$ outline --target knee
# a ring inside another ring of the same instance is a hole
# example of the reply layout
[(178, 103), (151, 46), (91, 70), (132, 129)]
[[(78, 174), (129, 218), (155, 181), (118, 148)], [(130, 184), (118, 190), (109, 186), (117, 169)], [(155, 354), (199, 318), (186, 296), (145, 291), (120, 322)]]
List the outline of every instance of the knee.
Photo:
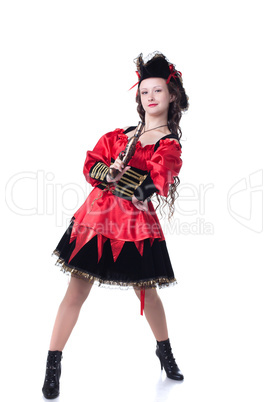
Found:
[[(146, 289), (145, 292), (145, 305), (155, 305), (160, 300), (157, 292), (156, 289)], [(135, 292), (138, 298), (140, 299), (140, 290), (135, 290)]]
[(150, 290), (146, 290), (145, 295), (145, 305), (152, 306), (158, 303), (159, 299), (159, 297), (156, 290), (154, 289), (148, 289)]
[(81, 282), (81, 286), (69, 286), (69, 288), (66, 294), (64, 302), (65, 301), (69, 306), (70, 307), (81, 307), (87, 298), (92, 286), (92, 285), (85, 286)]
[(69, 295), (67, 299), (69, 306), (80, 307), (82, 306), (85, 301), (87, 297), (87, 295), (79, 293), (80, 292), (74, 292), (70, 295)]

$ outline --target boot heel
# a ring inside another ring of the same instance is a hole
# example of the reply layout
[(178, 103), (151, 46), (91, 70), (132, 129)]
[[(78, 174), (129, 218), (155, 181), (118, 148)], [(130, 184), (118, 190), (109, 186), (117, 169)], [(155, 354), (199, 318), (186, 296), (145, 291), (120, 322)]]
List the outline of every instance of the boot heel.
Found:
[(162, 371), (163, 369), (163, 363), (161, 358), (158, 352), (158, 350), (156, 350), (156, 354), (159, 359), (161, 368)]
[(161, 370), (164, 368), (167, 376), (168, 378), (179, 381), (183, 381), (184, 377), (176, 363), (175, 359), (172, 353), (172, 349), (171, 348), (169, 338), (165, 341), (157, 342), (157, 346), (156, 353), (160, 361), (161, 366)]

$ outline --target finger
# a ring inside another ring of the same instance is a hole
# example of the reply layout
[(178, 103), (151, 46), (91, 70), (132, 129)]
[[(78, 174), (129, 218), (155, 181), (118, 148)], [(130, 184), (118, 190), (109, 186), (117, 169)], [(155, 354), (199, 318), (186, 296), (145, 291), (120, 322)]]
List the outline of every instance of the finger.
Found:
[(144, 211), (148, 211), (148, 207), (144, 201), (141, 205), (141, 209)]
[(120, 164), (118, 163), (116, 163), (116, 169), (120, 171), (121, 173), (123, 169), (122, 168)]
[(145, 211), (145, 206), (142, 204), (138, 204), (138, 208), (142, 211)]

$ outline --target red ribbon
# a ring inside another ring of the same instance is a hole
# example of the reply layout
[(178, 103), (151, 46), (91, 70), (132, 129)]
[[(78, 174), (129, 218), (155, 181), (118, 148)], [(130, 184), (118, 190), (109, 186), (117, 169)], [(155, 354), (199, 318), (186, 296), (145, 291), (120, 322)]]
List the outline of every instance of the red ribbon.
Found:
[(145, 288), (141, 288), (140, 293), (141, 309), (141, 315), (143, 315), (144, 308), (145, 302)]
[(180, 76), (181, 77), (182, 77), (182, 73), (179, 71), (175, 70), (173, 64), (170, 64), (169, 67), (170, 70), (170, 74), (166, 82), (168, 84), (173, 76), (174, 80), (175, 78), (176, 80), (177, 76), (176, 74), (178, 73)]
[[(168, 78), (167, 79), (166, 83), (168, 84), (173, 76), (174, 80), (175, 79), (179, 78), (177, 76), (177, 74), (179, 74), (181, 78), (182, 77), (182, 73), (179, 71), (175, 70), (173, 64), (170, 64), (169, 67), (170, 70), (170, 74)], [(137, 70), (136, 73), (139, 79), (139, 81), (130, 88), (129, 90), (133, 89), (136, 85), (138, 85), (141, 77), (140, 76), (139, 72)]]
[(140, 79), (140, 75), (138, 71), (136, 71), (136, 73), (139, 79), (139, 81), (130, 88), (129, 90), (133, 89), (137, 84), (138, 86)]

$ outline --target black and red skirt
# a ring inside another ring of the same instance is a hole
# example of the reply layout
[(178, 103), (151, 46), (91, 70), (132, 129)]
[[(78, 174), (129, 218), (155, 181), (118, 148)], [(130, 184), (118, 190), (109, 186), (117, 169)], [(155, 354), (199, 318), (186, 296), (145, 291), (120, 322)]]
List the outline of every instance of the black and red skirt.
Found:
[[(95, 232), (91, 239), (84, 244), (74, 256), (74, 251), (77, 245), (78, 237), (76, 236), (72, 241), (72, 234), (75, 222), (75, 218), (73, 217), (69, 226), (56, 247), (52, 254), (57, 257), (56, 265), (61, 266), (62, 271), (71, 275), (102, 286), (125, 288), (131, 287), (136, 289), (157, 288), (161, 288), (176, 283), (165, 240), (154, 238), (143, 239), (142, 244), (142, 253), (135, 241), (121, 241), (108, 238), (102, 234)], [(100, 244), (102, 245), (100, 256)], [(93, 230), (89, 228), (85, 230)]]

